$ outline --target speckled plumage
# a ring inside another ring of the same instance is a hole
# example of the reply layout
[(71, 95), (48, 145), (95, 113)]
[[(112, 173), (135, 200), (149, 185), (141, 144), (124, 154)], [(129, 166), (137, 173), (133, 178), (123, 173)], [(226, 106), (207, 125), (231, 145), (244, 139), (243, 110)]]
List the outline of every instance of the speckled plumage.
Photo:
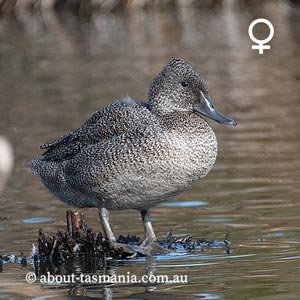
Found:
[(193, 69), (190, 65), (179, 58), (175, 58), (166, 65), (160, 74), (155, 77), (149, 90), (147, 103), (140, 102), (127, 98), (115, 102), (97, 112), (78, 129), (49, 144), (42, 145), (41, 148), (46, 150), (41, 159), (33, 160), (30, 165), (31, 172), (40, 176), (43, 183), (54, 195), (64, 202), (79, 207), (103, 207), (110, 210), (119, 209), (147, 209), (181, 192), (208, 174), (214, 164), (217, 154), (217, 142), (214, 132), (208, 124), (194, 109), (201, 99), (201, 93), (208, 95), (208, 91), (206, 83), (202, 76)]

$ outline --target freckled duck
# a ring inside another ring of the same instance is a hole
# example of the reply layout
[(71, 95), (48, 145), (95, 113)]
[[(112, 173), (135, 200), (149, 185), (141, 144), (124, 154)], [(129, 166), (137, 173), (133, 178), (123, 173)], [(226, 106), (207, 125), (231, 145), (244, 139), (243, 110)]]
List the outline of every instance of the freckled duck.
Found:
[(30, 171), (40, 177), (44, 185), (61, 201), (77, 207), (98, 207), (102, 229), (105, 237), (114, 249), (124, 248), (133, 252), (140, 249), (117, 243), (109, 223), (109, 210), (135, 209), (140, 211), (145, 231), (145, 240), (141, 246), (145, 253), (153, 253), (156, 237), (153, 230), (150, 217), (150, 208), (173, 197), (194, 184), (207, 175), (216, 160), (217, 152), (217, 144), (216, 137), (212, 129), (202, 117), (203, 115), (220, 123), (236, 125), (235, 121), (219, 113), (209, 96), (206, 80), (191, 65), (180, 58), (173, 58), (152, 81), (148, 94), (148, 102), (136, 101), (128, 97), (117, 101), (96, 112), (79, 128), (50, 143), (41, 146), (45, 151), (42, 158), (33, 160), (30, 164)]

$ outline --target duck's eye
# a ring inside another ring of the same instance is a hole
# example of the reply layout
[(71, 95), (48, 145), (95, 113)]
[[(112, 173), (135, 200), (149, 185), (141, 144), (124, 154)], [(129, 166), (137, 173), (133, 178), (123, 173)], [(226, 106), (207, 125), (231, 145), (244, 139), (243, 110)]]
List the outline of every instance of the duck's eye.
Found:
[(188, 83), (184, 81), (183, 80), (180, 84), (182, 85), (180, 86), (187, 87), (188, 85)]

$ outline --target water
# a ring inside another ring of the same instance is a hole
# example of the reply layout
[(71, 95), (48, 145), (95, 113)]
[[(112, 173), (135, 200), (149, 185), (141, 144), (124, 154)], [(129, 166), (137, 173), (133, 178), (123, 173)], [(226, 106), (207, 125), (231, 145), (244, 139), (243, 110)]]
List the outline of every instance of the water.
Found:
[[(300, 298), (300, 233), (299, 226), (300, 162), (299, 158), (300, 97), (300, 9), (291, 6), (288, 1), (265, 1), (255, 6), (234, 6), (228, 1), (223, 7), (212, 10), (185, 7), (167, 11), (130, 11), (126, 16), (96, 13), (88, 20), (68, 15), (18, 15), (18, 22), (0, 19), (0, 104), (0, 131), (13, 143), (16, 159), (13, 175), (1, 199), (0, 224), (0, 253), (30, 254), (32, 243), (36, 243), (38, 228), (52, 233), (65, 227), (65, 210), (69, 208), (49, 194), (36, 177), (29, 174), (26, 169), (29, 161), (41, 153), (38, 146), (77, 127), (95, 111), (116, 99), (128, 95), (136, 99), (146, 99), (147, 90), (152, 78), (171, 57), (180, 56), (193, 63), (207, 78), (211, 95), (220, 111), (238, 120), (238, 127), (229, 127), (209, 121), (217, 134), (219, 145), (219, 156), (211, 173), (201, 182), (177, 198), (152, 210), (153, 225), (159, 238), (163, 238), (170, 229), (176, 234), (191, 234), (196, 239), (204, 238), (221, 241), (229, 229), (232, 253), (226, 255), (222, 249), (212, 249), (193, 254), (179, 253), (163, 257), (117, 262), (109, 261), (104, 272), (142, 275), (150, 271), (159, 274), (188, 276), (188, 284), (117, 284), (110, 286), (97, 285), (76, 291), (82, 294), (81, 299), (249, 299), (272, 300)], [(0, 278), (0, 299), (70, 299), (67, 287), (58, 289), (25, 283), (25, 275), (32, 267), (21, 268), (19, 264), (6, 264)], [(260, 55), (253, 51), (247, 33), (250, 22), (257, 17), (265, 17), (273, 23), (275, 31), (270, 50)], [(111, 221), (116, 234), (130, 233), (142, 236), (143, 232), (139, 214), (134, 211), (112, 212)], [(96, 209), (83, 209), (88, 223), (97, 231), (99, 224)]]

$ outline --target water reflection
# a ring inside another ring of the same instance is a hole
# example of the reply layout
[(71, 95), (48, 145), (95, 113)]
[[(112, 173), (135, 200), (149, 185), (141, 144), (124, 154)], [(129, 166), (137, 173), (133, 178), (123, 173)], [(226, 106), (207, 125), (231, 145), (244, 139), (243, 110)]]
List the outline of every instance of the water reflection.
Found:
[[(208, 177), (186, 193), (166, 204), (153, 209), (153, 224), (159, 238), (164, 237), (170, 229), (176, 234), (191, 233), (196, 240), (202, 238), (222, 240), (229, 227), (233, 253), (227, 255), (214, 251), (189, 255), (178, 253), (171, 257), (159, 257), (154, 260), (154, 272), (160, 274), (189, 274), (188, 285), (158, 285), (153, 292), (147, 293), (144, 286), (112, 286), (113, 298), (134, 299), (173, 298), (180, 293), (184, 297), (217, 297), (225, 299), (277, 299), (299, 299), (299, 192), (300, 163), (299, 156), (300, 140), (299, 136), (300, 52), (299, 7), (287, 1), (255, 1), (254, 5), (247, 1), (222, 1), (223, 5), (217, 5), (210, 9), (182, 4), (171, 10), (131, 10), (126, 13), (106, 14), (95, 11), (88, 20), (69, 14), (17, 12), (16, 20), (5, 18), (0, 19), (0, 132), (11, 141), (15, 150), (15, 169), (1, 198), (0, 225), (0, 254), (25, 252), (29, 255), (32, 243), (36, 243), (39, 227), (52, 233), (65, 227), (64, 218), (66, 207), (44, 189), (37, 178), (27, 172), (27, 162), (40, 154), (38, 146), (77, 127), (96, 110), (127, 94), (136, 99), (145, 99), (150, 80), (172, 56), (181, 56), (195, 65), (208, 79), (211, 95), (222, 111), (238, 120), (239, 126), (234, 129), (210, 122), (218, 136), (219, 154), (215, 167)], [(67, 297), (66, 290), (45, 289), (24, 283), (25, 274), (33, 269), (29, 264), (26, 269), (7, 263), (0, 280), (1, 297), (14, 299), (40, 297)], [(271, 50), (260, 56), (252, 50), (247, 32), (250, 22), (257, 17), (265, 17), (273, 23), (275, 31)], [(130, 234), (143, 235), (136, 211), (112, 212), (112, 223), (117, 234)], [(112, 267), (117, 273), (129, 270), (133, 273), (144, 274), (146, 264), (142, 261), (125, 262)], [(97, 212), (92, 209), (84, 209), (88, 224), (95, 229), (99, 228)], [(104, 298), (100, 287), (88, 287), (84, 297)]]
[[(82, 276), (79, 282), (68, 287), (68, 284), (60, 284), (60, 282), (52, 282), (48, 284), (49, 289), (51, 287), (69, 289), (68, 295), (73, 296), (79, 297), (79, 299), (103, 299), (107, 300), (116, 299), (126, 299), (119, 296), (114, 297), (114, 290), (117, 284), (123, 286), (121, 287), (131, 289), (134, 287), (145, 291), (138, 293), (131, 294), (131, 299), (169, 299), (170, 296), (173, 299), (190, 299), (190, 297), (183, 295), (172, 295), (165, 293), (156, 292), (157, 287), (167, 283), (163, 282), (165, 275), (159, 275), (162, 277), (157, 277), (156, 270), (157, 263), (153, 257), (148, 257), (143, 261), (144, 269), (144, 274), (137, 275), (128, 271), (125, 273), (119, 270), (124, 266), (121, 261), (112, 263), (106, 262), (97, 270), (93, 269), (97, 264), (86, 264), (86, 261), (80, 260), (75, 261), (73, 273), (69, 272), (72, 270), (65, 270), (65, 275), (56, 275), (58, 279), (63, 278), (63, 283), (69, 283), (72, 281), (70, 273), (77, 277)], [(193, 299), (211, 299), (206, 297), (210, 297), (203, 294), (201, 295), (194, 295)], [(96, 283), (98, 284), (89, 282), (95, 279), (100, 282)], [(48, 297), (37, 297), (36, 299), (48, 299)], [(185, 275), (178, 275), (186, 281)], [(141, 260), (136, 262), (141, 264)], [(91, 270), (88, 266), (92, 266)], [(172, 280), (171, 276), (168, 280)], [(48, 278), (50, 276), (44, 275)]]

